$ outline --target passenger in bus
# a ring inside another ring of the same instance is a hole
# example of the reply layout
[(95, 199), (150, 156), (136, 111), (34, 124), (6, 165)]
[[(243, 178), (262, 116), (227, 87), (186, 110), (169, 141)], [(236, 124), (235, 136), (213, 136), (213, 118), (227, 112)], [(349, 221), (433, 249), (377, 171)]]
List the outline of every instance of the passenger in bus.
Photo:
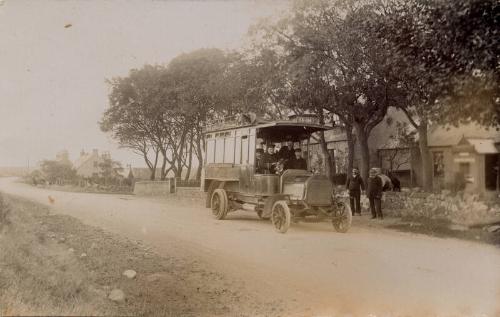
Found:
[(265, 173), (265, 167), (263, 163), (263, 156), (264, 152), (262, 148), (258, 148), (256, 149), (255, 168), (255, 173), (260, 174), (261, 174)]
[(307, 170), (307, 164), (306, 160), (302, 157), (302, 152), (300, 148), (298, 148), (294, 150), (295, 157), (291, 160), (289, 160), (285, 166), (285, 169), (296, 169)]
[(283, 160), (285, 159), (280, 158), (277, 163), (276, 166), (275, 170), (275, 174), (280, 175), (282, 174), (285, 169), (285, 165), (286, 165), (288, 161)]
[(265, 169), (265, 173), (274, 174), (275, 174), (276, 170), (276, 165), (278, 161), (278, 159), (276, 153), (274, 153), (274, 149), (275, 145), (271, 143), (267, 145), (267, 151), (263, 156), (262, 162)]
[(290, 160), (294, 158), (293, 141), (292, 141), (290, 136), (287, 136), (287, 140), (285, 144), (281, 147), (278, 153), (278, 158), (283, 160), (286, 161)]

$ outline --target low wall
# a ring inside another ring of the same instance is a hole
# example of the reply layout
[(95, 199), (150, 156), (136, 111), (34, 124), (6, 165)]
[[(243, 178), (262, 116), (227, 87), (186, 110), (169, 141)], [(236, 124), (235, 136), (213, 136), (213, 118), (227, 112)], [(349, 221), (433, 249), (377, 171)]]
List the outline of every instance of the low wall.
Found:
[(171, 194), (175, 193), (175, 180), (169, 179), (164, 181), (142, 181), (134, 183), (134, 189), (133, 193), (136, 195), (145, 195), (158, 196)]
[(184, 197), (197, 199), (201, 199), (201, 200), (205, 199), (206, 195), (206, 193), (198, 187), (199, 188), (193, 187), (177, 187), (176, 190), (176, 195), (180, 197)]
[[(384, 192), (382, 199), (382, 208), (384, 215), (399, 217), (436, 219), (445, 219), (457, 224), (468, 226), (500, 222), (500, 204), (498, 200), (489, 201), (482, 199), (477, 195), (464, 193), (458, 194), (453, 194), (449, 192), (445, 192), (438, 194), (410, 190), (401, 192)], [(361, 205), (364, 212), (370, 213), (368, 197), (361, 195)], [(341, 193), (347, 197), (347, 190)]]
[(386, 192), (384, 196), (382, 207), (386, 209), (388, 213), (395, 216), (410, 217), (421, 217), (433, 219), (446, 219), (458, 224), (470, 226), (498, 222), (500, 221), (500, 205), (494, 201), (483, 201), (478, 195), (468, 194), (452, 194), (447, 192), (439, 194), (434, 194), (419, 192), (400, 192), (402, 193)]

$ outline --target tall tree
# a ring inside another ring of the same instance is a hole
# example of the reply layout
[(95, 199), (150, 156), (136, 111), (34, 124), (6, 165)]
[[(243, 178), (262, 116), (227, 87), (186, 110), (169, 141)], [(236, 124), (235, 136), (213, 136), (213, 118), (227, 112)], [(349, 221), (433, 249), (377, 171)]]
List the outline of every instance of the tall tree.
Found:
[[(203, 162), (203, 153), (204, 141), (202, 132), (205, 123), (218, 113), (230, 110), (231, 100), (224, 88), (225, 76), (230, 60), (230, 56), (218, 49), (200, 49), (195, 51), (177, 56), (168, 64), (166, 76), (170, 79), (162, 83), (168, 90), (166, 97), (176, 108), (177, 113), (175, 126), (178, 127), (179, 143), (170, 149), (177, 159), (176, 175), (180, 177), (184, 163), (192, 159), (191, 151), (195, 149), (198, 166), (195, 178), (200, 179)], [(191, 161), (184, 165), (190, 166)]]
[(109, 96), (109, 107), (104, 113), (100, 125), (102, 131), (111, 133), (113, 138), (117, 140), (121, 147), (128, 148), (142, 156), (151, 173), (150, 179), (155, 179), (159, 153), (162, 146), (161, 140), (162, 136), (158, 131), (158, 126), (162, 126), (156, 110), (160, 94), (159, 79), (164, 69), (160, 66), (153, 66), (147, 65), (138, 70), (134, 69), (129, 72), (129, 76), (122, 78), (118, 77), (107, 81), (111, 89)]
[(398, 90), (397, 83), (390, 78), (389, 57), (381, 42), (366, 25), (380, 18), (383, 13), (370, 1), (334, 1), (318, 0), (316, 1), (296, 1), (291, 14), (277, 23), (266, 28), (265, 43), (280, 53), (290, 67), (299, 69), (298, 73), (311, 74), (311, 70), (318, 76), (311, 87), (307, 88), (309, 94), (304, 94), (306, 100), (310, 96), (317, 98), (319, 94), (326, 94), (322, 102), (324, 110), (337, 115), (345, 121), (347, 127), (353, 127), (359, 144), (361, 155), (361, 170), (363, 177), (367, 178), (370, 161), (370, 153), (368, 145), (368, 138), (373, 128), (383, 120), (388, 107), (394, 104)]
[(98, 163), (99, 169), (99, 176), (103, 179), (104, 183), (104, 185), (107, 185), (111, 183), (116, 182), (116, 180), (120, 178), (120, 174), (123, 170), (123, 168), (120, 162), (118, 161), (113, 160), (109, 157), (107, 156), (103, 156), (102, 160)]

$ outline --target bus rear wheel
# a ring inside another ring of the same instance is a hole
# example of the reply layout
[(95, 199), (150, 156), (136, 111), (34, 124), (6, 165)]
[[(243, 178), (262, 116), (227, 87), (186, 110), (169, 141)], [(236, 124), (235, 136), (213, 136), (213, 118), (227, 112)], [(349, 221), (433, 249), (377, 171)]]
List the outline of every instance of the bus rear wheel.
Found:
[(222, 189), (218, 188), (213, 191), (210, 202), (210, 206), (212, 211), (212, 213), (216, 219), (221, 220), (225, 218), (227, 214), (229, 208), (229, 204), (227, 195), (224, 189)]

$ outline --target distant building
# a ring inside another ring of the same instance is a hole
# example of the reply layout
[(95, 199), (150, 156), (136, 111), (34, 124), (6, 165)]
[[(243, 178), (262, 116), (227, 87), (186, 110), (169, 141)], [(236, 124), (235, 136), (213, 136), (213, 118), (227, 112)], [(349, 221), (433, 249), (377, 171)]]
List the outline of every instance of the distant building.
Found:
[(437, 127), (431, 130), (428, 136), (428, 142), (432, 157), (433, 171), (433, 182), (435, 188), (442, 188), (455, 182), (456, 177), (464, 177), (466, 182), (466, 190), (483, 194), (497, 190), (498, 174), (498, 170), (500, 166), (500, 132), (493, 128), (487, 129), (477, 125), (471, 124), (458, 127)]
[(99, 163), (103, 163), (104, 159), (111, 159), (111, 156), (109, 152), (105, 152), (100, 156), (97, 149), (93, 149), (91, 153), (86, 153), (83, 149), (80, 153), (80, 155), (74, 163), (74, 167), (78, 175), (83, 177), (87, 177), (98, 176), (100, 171)]
[(65, 164), (69, 166), (71, 166), (73, 165), (70, 159), (69, 158), (69, 154), (67, 150), (63, 150), (56, 154), (56, 161), (60, 162), (61, 163)]
[[(457, 127), (436, 126), (429, 128), (428, 137), (428, 144), (432, 159), (433, 169), (433, 184), (436, 189), (450, 188), (454, 185), (457, 175), (464, 175), (467, 183), (466, 190), (482, 194), (486, 194), (497, 189), (500, 154), (500, 132), (493, 128), (487, 129), (474, 123)], [(389, 109), (386, 119), (391, 117), (392, 124), (387, 124), (387, 120), (382, 121), (372, 131), (368, 140), (370, 155), (370, 166), (379, 167), (386, 171), (391, 171), (400, 179), (403, 186), (422, 186), (422, 163), (417, 145), (399, 143), (398, 130), (394, 122), (409, 123), (403, 113), (393, 109)], [(348, 148), (346, 135), (341, 125), (336, 124), (331, 130), (325, 132), (327, 148), (334, 160), (334, 170), (338, 173), (346, 173)], [(322, 152), (319, 142), (311, 138), (307, 158), (312, 162), (318, 155), (322, 156)], [(360, 151), (359, 146), (355, 141), (354, 166), (360, 166)], [(292, 120), (313, 120), (310, 115), (304, 118), (293, 117)], [(326, 164), (324, 159), (322, 164)]]
[[(398, 131), (395, 122), (408, 123), (403, 112), (390, 108), (385, 119), (376, 126), (371, 132), (368, 141), (370, 156), (370, 165), (376, 167), (380, 167), (386, 170), (391, 170), (397, 174), (402, 179), (405, 186), (409, 186), (412, 181), (412, 170), (410, 154), (413, 152), (409, 146), (399, 144), (398, 139)], [(336, 173), (347, 173), (348, 147), (347, 137), (344, 128), (337, 118), (333, 118), (333, 125), (332, 129), (324, 132), (328, 150), (335, 163), (333, 167)], [(318, 140), (311, 138), (309, 146), (308, 160), (312, 160), (317, 155), (322, 155), (321, 147)], [(353, 130), (354, 144), (355, 145), (353, 163), (354, 167), (359, 167), (361, 163), (359, 144), (355, 140), (356, 138)], [(315, 122), (311, 114), (304, 118), (291, 117), (289, 118), (295, 121)]]

